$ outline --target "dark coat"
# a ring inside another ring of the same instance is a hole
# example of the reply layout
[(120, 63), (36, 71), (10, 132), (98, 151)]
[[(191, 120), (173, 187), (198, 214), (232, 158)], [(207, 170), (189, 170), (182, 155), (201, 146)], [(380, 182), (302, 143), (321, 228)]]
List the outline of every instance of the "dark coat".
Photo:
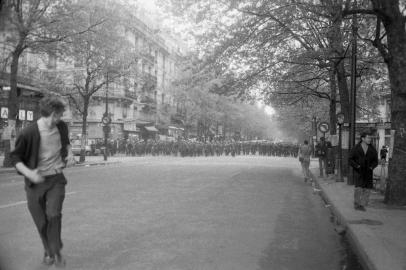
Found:
[[(10, 153), (11, 160), (14, 166), (19, 162), (24, 163), (29, 169), (33, 169), (37, 168), (38, 162), (40, 142), (40, 134), (37, 122), (35, 121), (34, 123), (22, 130), (16, 141), (15, 145), (15, 149)], [(66, 162), (66, 158), (68, 154), (66, 146), (70, 144), (69, 137), (68, 128), (65, 122), (59, 121), (56, 126), (58, 129), (60, 134), (62, 147), (61, 150), (61, 156), (63, 161)], [(29, 187), (34, 184), (26, 178), (24, 183)]]
[(378, 163), (378, 154), (375, 148), (371, 145), (369, 145), (366, 154), (365, 154), (360, 142), (350, 151), (349, 162), (350, 166), (354, 168), (354, 181), (355, 187), (368, 188), (373, 188), (373, 169), (377, 167)]

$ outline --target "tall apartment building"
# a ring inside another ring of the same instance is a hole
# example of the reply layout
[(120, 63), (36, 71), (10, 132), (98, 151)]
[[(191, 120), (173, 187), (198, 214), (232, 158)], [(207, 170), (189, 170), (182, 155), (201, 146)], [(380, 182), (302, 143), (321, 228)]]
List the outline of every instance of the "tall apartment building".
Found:
[[(176, 39), (161, 35), (142, 21), (134, 17), (131, 26), (126, 26), (124, 32), (126, 37), (132, 44), (134, 48), (133, 52), (127, 52), (136, 54), (136, 64), (135, 73), (121, 79), (96, 92), (93, 96), (89, 107), (86, 138), (91, 139), (101, 139), (104, 135), (102, 129), (101, 120), (106, 109), (106, 100), (109, 114), (112, 120), (110, 139), (119, 139), (131, 137), (148, 138), (156, 137), (158, 133), (167, 134), (171, 127), (170, 116), (174, 102), (168, 90), (172, 81), (176, 78), (179, 70), (179, 58), (183, 53)], [(44, 94), (53, 90), (46, 88), (48, 77), (63, 73), (67, 85), (71, 84), (75, 79), (74, 73), (81, 72), (81, 65), (67, 59), (59, 59), (51, 55), (40, 55), (26, 51), (20, 59), (18, 85), (21, 96), (20, 108), (26, 113), (24, 119), (20, 117), (24, 125), (38, 118), (39, 114), (38, 101)], [(68, 109), (64, 117), (69, 124), (72, 138), (83, 136), (82, 131), (82, 117), (72, 109)], [(8, 96), (7, 91), (9, 84), (9, 64), (0, 71), (0, 106), (6, 108)], [(10, 33), (3, 30), (0, 35), (0, 54), (2, 58), (9, 54), (10, 48), (7, 39)]]

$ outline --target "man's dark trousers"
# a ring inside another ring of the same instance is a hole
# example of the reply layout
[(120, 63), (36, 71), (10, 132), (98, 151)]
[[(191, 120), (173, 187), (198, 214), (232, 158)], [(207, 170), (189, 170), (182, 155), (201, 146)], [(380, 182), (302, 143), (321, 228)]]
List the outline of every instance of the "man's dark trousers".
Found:
[(61, 234), (62, 207), (65, 196), (65, 186), (67, 182), (63, 174), (60, 173), (55, 175), (45, 176), (45, 181), (41, 183), (33, 185), (30, 187), (26, 187), (27, 202), (28, 208), (32, 216), (39, 233), (44, 246), (45, 251), (48, 255), (53, 256), (59, 253), (62, 247)]

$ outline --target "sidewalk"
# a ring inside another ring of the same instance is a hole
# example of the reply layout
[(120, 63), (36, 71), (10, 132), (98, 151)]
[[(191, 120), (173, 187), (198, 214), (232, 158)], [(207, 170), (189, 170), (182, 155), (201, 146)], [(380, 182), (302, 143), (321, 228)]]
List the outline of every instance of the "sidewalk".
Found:
[[(320, 189), (321, 194), (330, 207), (335, 217), (337, 228), (344, 229), (353, 249), (357, 254), (360, 261), (366, 270), (406, 270), (406, 207), (394, 207), (388, 206), (383, 203), (383, 195), (378, 192), (372, 192), (370, 200), (370, 204), (367, 208), (366, 212), (355, 210), (353, 206), (354, 196), (354, 187), (342, 182), (335, 182), (335, 176), (330, 178), (315, 178), (317, 189)], [(318, 169), (311, 169), (314, 176), (318, 175)]]

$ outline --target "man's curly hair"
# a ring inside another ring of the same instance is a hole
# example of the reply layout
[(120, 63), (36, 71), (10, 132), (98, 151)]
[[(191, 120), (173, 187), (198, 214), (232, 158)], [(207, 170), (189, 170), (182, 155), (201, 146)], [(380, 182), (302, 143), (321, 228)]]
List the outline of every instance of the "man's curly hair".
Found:
[(46, 117), (50, 116), (52, 112), (59, 113), (61, 113), (65, 111), (65, 103), (59, 97), (55, 96), (46, 96), (40, 100), (40, 112), (41, 116)]

